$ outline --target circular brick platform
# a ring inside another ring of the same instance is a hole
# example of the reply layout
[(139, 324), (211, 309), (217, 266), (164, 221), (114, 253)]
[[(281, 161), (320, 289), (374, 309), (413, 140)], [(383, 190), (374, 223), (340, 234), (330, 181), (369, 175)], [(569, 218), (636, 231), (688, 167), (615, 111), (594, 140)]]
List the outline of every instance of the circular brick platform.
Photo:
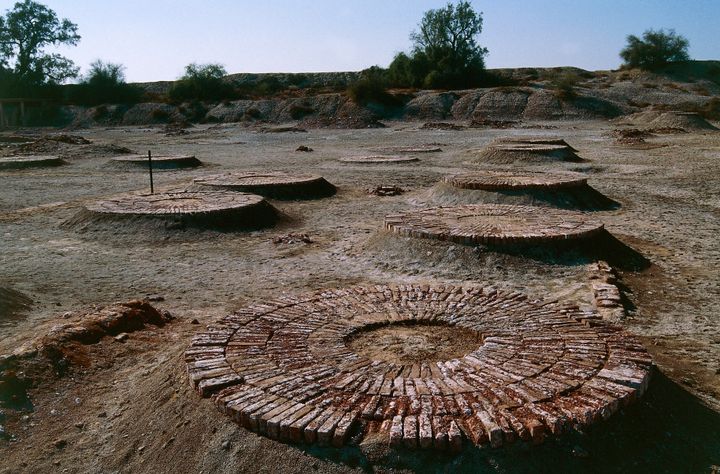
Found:
[(585, 238), (595, 235), (603, 230), (603, 224), (592, 219), (583, 213), (543, 207), (496, 204), (476, 204), (415, 210), (400, 214), (386, 216), (384, 225), (387, 229), (404, 236), (451, 241), (464, 244), (487, 244), (494, 245), (547, 243)]
[(203, 177), (194, 180), (194, 184), (204, 187), (233, 191), (241, 191), (258, 194), (263, 196), (279, 198), (299, 198), (324, 197), (333, 195), (336, 191), (335, 187), (322, 177), (313, 175), (294, 175), (278, 172), (259, 173), (249, 172), (228, 173)]
[[(195, 337), (185, 355), (190, 381), (203, 397), (212, 397), (218, 409), (246, 428), (277, 440), (339, 446), (357, 442), (369, 435), (397, 446), (459, 450), (465, 442), (498, 446), (520, 439), (540, 441), (546, 435), (603, 420), (643, 393), (648, 383), (652, 360), (637, 340), (593, 314), (568, 306), (533, 300), (519, 293), (504, 293), (486, 288), (437, 287), (400, 285), (360, 287), (322, 291), (297, 297), (283, 297), (237, 311)], [(456, 348), (448, 340), (460, 337)], [(364, 347), (358, 340), (368, 334)], [(438, 347), (428, 351), (428, 341)]]
[[(202, 162), (192, 155), (159, 155), (157, 156), (152, 156), (152, 162), (153, 170), (168, 170), (190, 168), (201, 166)], [(148, 165), (148, 159), (147, 155), (125, 155), (111, 158), (110, 164), (117, 167), (143, 168), (147, 171)]]
[(260, 196), (243, 193), (209, 192), (177, 192), (173, 193), (141, 194), (125, 194), (87, 204), (83, 210), (66, 224), (72, 227), (83, 226), (89, 222), (118, 221), (152, 222), (159, 223), (169, 229), (186, 227), (224, 229), (258, 228), (272, 224), (276, 219), (275, 209)]
[(394, 163), (401, 163), (418, 161), (417, 157), (410, 156), (382, 155), (371, 155), (367, 156), (353, 156), (340, 158), (339, 161), (350, 163), (371, 164)]
[(35, 155), (33, 156), (20, 156), (4, 157), (0, 158), (0, 170), (12, 170), (32, 168), (53, 167), (65, 164), (67, 162), (56, 156)]
[(579, 151), (567, 143), (564, 139), (555, 137), (535, 136), (510, 136), (508, 137), (500, 137), (493, 141), (493, 144), (524, 144), (547, 145), (555, 145), (567, 147), (574, 152)]
[(408, 154), (429, 153), (433, 153), (442, 152), (441, 148), (435, 145), (419, 145), (417, 146), (392, 146), (386, 147), (374, 148), (375, 151), (382, 153), (395, 153)]
[(539, 163), (563, 161), (566, 162), (580, 162), (584, 160), (577, 155), (570, 147), (562, 145), (522, 143), (499, 143), (489, 145), (476, 155), (474, 161), (492, 163), (513, 163), (518, 162)]
[(573, 176), (565, 174), (535, 173), (501, 173), (486, 171), (488, 172), (476, 172), (444, 177), (444, 182), (458, 188), (494, 191), (501, 190), (513, 190), (534, 189), (543, 190), (562, 189), (580, 187), (587, 185), (587, 179), (581, 175)]

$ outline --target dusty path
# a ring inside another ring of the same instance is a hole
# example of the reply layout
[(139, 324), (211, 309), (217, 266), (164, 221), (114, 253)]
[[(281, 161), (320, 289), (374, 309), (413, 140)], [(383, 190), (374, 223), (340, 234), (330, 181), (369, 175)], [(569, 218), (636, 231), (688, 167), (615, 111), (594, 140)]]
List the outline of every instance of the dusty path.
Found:
[[(720, 397), (720, 322), (716, 309), (720, 296), (720, 133), (664, 135), (648, 140), (663, 147), (641, 150), (615, 145), (607, 133), (615, 127), (605, 122), (553, 123), (558, 129), (429, 131), (413, 123), (397, 123), (384, 130), (312, 130), (308, 133), (259, 134), (236, 126), (195, 127), (188, 136), (166, 137), (155, 128), (114, 128), (81, 131), (94, 145), (66, 145), (59, 153), (71, 164), (49, 170), (0, 171), (0, 287), (27, 295), (35, 302), (31, 310), (0, 319), (0, 354), (54, 323), (63, 313), (96, 304), (156, 295), (165, 297), (159, 305), (179, 318), (164, 328), (134, 333), (124, 345), (108, 340), (86, 348), (85, 366), (74, 367), (66, 378), (45, 381), (30, 393), (36, 410), (29, 413), (6, 410), (5, 427), (13, 440), (0, 441), (0, 472), (273, 472), (342, 471), (356, 469), (414, 469), (519, 472), (538, 470), (637, 470), (707, 472), (720, 462), (720, 414)], [(499, 450), (467, 450), (457, 457), (404, 453), (389, 456), (355, 450), (308, 450), (272, 442), (238, 428), (188, 388), (181, 355), (198, 326), (190, 323), (195, 317), (203, 326), (247, 302), (256, 302), (282, 292), (293, 293), (365, 282), (476, 282), (589, 304), (585, 267), (487, 253), (459, 245), (397, 237), (381, 231), (384, 215), (434, 204), (431, 187), (445, 175), (470, 171), (472, 152), (500, 135), (546, 133), (563, 137), (591, 162), (546, 164), (535, 169), (572, 170), (585, 174), (593, 187), (623, 204), (620, 209), (594, 213), (614, 235), (647, 257), (654, 264), (643, 272), (622, 271), (634, 308), (625, 327), (643, 338), (660, 369), (644, 401), (583, 434), (575, 434), (538, 445)], [(183, 189), (195, 177), (229, 171), (280, 171), (321, 175), (339, 188), (337, 196), (311, 201), (271, 201), (286, 217), (273, 229), (243, 233), (134, 233), (128, 229), (82, 234), (60, 227), (88, 199), (148, 187), (143, 172), (119, 171), (105, 166), (110, 156), (89, 148), (107, 143), (159, 154), (193, 154), (208, 165), (194, 170), (158, 172), (155, 176), (159, 188)], [(354, 164), (337, 161), (343, 156), (373, 154), (374, 147), (436, 145), (444, 151), (417, 155), (420, 161), (400, 164)], [(394, 184), (409, 191), (393, 198), (367, 195), (366, 188)], [(313, 243), (273, 244), (272, 238), (289, 233), (307, 233)], [(316, 150), (310, 154), (293, 151), (303, 143)]]

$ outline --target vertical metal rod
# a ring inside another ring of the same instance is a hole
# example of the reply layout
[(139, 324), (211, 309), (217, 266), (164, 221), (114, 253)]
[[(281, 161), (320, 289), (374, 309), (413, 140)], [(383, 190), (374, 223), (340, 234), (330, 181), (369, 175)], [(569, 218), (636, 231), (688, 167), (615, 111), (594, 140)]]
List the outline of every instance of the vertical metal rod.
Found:
[(151, 194), (154, 194), (153, 172), (152, 167), (152, 157), (151, 152), (152, 151), (148, 150), (148, 162), (149, 170), (150, 184), (150, 188)]

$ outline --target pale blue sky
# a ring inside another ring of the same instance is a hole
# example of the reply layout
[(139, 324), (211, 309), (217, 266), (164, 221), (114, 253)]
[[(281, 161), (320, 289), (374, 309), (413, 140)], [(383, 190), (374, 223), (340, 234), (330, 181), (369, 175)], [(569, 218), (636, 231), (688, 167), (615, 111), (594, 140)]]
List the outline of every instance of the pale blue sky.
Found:
[[(82, 39), (79, 46), (60, 50), (84, 69), (95, 59), (124, 64), (128, 81), (174, 80), (181, 74), (185, 65), (191, 62), (220, 62), (231, 72), (301, 72), (358, 70), (374, 65), (387, 66), (396, 52), (410, 49), (409, 33), (417, 26), (425, 10), (444, 6), (447, 0), (255, 0), (39, 0), (78, 25)], [(476, 10), (484, 12), (484, 30), (478, 41), (490, 51), (486, 61), (489, 67), (552, 66), (575, 66), (591, 70), (616, 68), (621, 63), (617, 52), (624, 46), (626, 34), (640, 34), (648, 28), (672, 28), (689, 39), (691, 56), (696, 59), (720, 59), (720, 0), (473, 0)], [(0, 13), (12, 7), (14, 1), (0, 0)]]

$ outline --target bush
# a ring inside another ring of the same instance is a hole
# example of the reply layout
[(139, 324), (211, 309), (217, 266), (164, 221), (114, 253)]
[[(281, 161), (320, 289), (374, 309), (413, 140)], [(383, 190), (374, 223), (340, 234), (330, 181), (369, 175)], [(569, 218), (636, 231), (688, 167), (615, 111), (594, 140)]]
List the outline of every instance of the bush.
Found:
[(630, 34), (627, 38), (627, 45), (620, 53), (621, 58), (625, 61), (624, 67), (636, 67), (648, 70), (654, 70), (671, 62), (688, 61), (689, 57), (688, 51), (689, 43), (687, 39), (677, 34), (672, 30), (651, 30), (644, 31), (642, 39)]
[(314, 113), (316, 111), (311, 107), (304, 104), (292, 104), (289, 109), (289, 113), (292, 119), (298, 120), (306, 116)]
[(576, 93), (575, 88), (580, 81), (580, 77), (576, 74), (572, 72), (567, 71), (559, 74), (551, 80), (551, 84), (554, 88), (558, 97), (562, 99), (572, 99), (576, 97)]
[(351, 99), (356, 103), (364, 106), (373, 103), (385, 106), (393, 107), (401, 105), (399, 99), (388, 93), (387, 90), (388, 83), (386, 79), (386, 71), (380, 67), (374, 66), (370, 68), (362, 71), (360, 75), (360, 79), (348, 86), (347, 92)]
[(90, 65), (90, 69), (79, 85), (69, 87), (68, 98), (73, 103), (89, 106), (108, 103), (115, 104), (119, 103), (130, 104), (139, 102), (143, 95), (143, 90), (139, 87), (125, 83), (123, 66), (119, 64), (104, 63), (98, 59)]
[(223, 78), (227, 73), (224, 67), (219, 64), (208, 64), (200, 65), (193, 63), (185, 66), (185, 73), (171, 88), (168, 94), (171, 101), (176, 102), (180, 102), (196, 100), (217, 101), (237, 98), (237, 94), (232, 85), (224, 81)]

